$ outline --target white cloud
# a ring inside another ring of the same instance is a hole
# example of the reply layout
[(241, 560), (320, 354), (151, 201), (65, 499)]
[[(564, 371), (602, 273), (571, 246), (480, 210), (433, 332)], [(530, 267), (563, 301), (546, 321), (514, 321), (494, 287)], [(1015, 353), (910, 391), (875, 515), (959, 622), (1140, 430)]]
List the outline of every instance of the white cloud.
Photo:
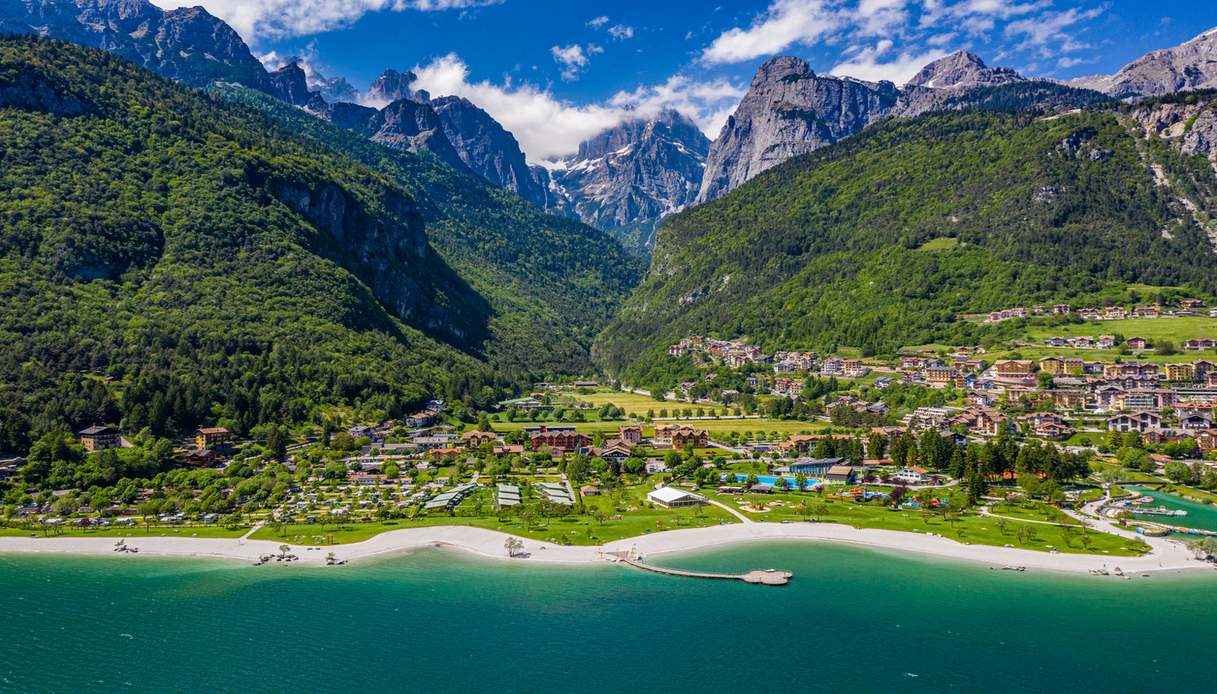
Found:
[(716, 137), (726, 120), (735, 110), (746, 91), (744, 87), (723, 79), (708, 81), (697, 81), (682, 75), (675, 75), (659, 85), (641, 86), (632, 91), (620, 91), (611, 98), (609, 104), (644, 117), (654, 116), (664, 109), (674, 109), (693, 119), (704, 133), (712, 139)]
[(925, 0), (920, 24), (924, 27), (938, 24), (944, 20), (963, 23), (963, 27), (973, 34), (984, 33), (993, 29), (997, 20), (1006, 21), (1016, 17), (1027, 15), (1050, 6), (1051, 0), (1018, 1), (1014, 0), (964, 0), (950, 4), (943, 0)]
[(866, 36), (888, 36), (902, 31), (907, 26), (909, 19), (908, 10), (909, 0), (860, 0), (854, 14), (859, 33)]
[(578, 44), (574, 44), (567, 46), (552, 46), (550, 50), (553, 60), (563, 67), (561, 74), (564, 80), (571, 81), (578, 79), (579, 72), (589, 64), (591, 55), (603, 53), (604, 49), (595, 44), (589, 44), (585, 47)]
[(776, 53), (796, 43), (809, 44), (842, 27), (844, 20), (838, 3), (831, 0), (775, 0), (767, 9), (748, 29), (735, 27), (719, 35), (702, 53), (701, 60), (709, 64), (722, 64), (742, 62)]
[(607, 30), (611, 37), (617, 40), (623, 40), (632, 38), (634, 35), (634, 28), (631, 26), (620, 24), (616, 24)]
[(608, 16), (601, 15), (590, 20), (586, 23), (588, 27), (597, 28), (597, 29), (606, 24), (611, 20)]
[(703, 83), (676, 75), (663, 83), (620, 92), (604, 103), (577, 105), (555, 97), (550, 91), (531, 84), (494, 84), (488, 81), (471, 82), (467, 65), (454, 53), (413, 69), (419, 78), (412, 87), (427, 90), (435, 96), (453, 95), (466, 97), (489, 113), (517, 138), (531, 162), (574, 154), (581, 142), (630, 118), (652, 116), (663, 108), (674, 108), (691, 117), (712, 137), (743, 94), (743, 88), (722, 80)]
[(1066, 30), (1081, 22), (1094, 19), (1103, 14), (1104, 8), (1098, 7), (1087, 10), (1081, 10), (1074, 8), (1058, 12), (1045, 12), (1038, 16), (1011, 22), (1005, 29), (1005, 35), (1013, 37), (1022, 37), (1024, 48), (1039, 47), (1041, 55), (1047, 56), (1052, 55), (1054, 49), (1064, 52), (1081, 50), (1090, 47), (1085, 43), (1076, 40), (1076, 32)]
[(831, 73), (841, 76), (848, 76), (863, 80), (876, 82), (887, 79), (901, 86), (914, 76), (925, 65), (948, 54), (940, 49), (932, 49), (922, 52), (903, 51), (890, 57), (894, 43), (888, 39), (882, 39), (873, 46), (854, 47), (851, 56), (833, 68)]
[(472, 8), (500, 4), (506, 0), (150, 0), (162, 9), (201, 6), (230, 25), (249, 43), (264, 38), (280, 38), (315, 34), (349, 25), (368, 13), (386, 10), (397, 12), (410, 10), (421, 11), (437, 11)]

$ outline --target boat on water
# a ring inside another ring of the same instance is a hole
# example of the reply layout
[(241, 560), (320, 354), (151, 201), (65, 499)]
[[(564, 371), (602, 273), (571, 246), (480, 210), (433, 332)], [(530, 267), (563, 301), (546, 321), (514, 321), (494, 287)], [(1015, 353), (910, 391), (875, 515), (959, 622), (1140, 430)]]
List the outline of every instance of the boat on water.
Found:
[(1177, 509), (1169, 509), (1162, 506), (1150, 508), (1140, 508), (1134, 509), (1135, 513), (1147, 515), (1166, 516), (1172, 516), (1179, 517), (1188, 515), (1187, 510)]

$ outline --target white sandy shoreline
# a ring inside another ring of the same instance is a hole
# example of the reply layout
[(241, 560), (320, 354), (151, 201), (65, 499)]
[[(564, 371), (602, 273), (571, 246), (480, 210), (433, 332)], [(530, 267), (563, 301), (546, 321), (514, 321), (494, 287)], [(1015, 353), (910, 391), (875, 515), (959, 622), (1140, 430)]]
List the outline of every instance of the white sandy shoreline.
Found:
[[(528, 563), (590, 564), (605, 562), (604, 553), (635, 550), (643, 556), (703, 550), (743, 543), (778, 540), (841, 543), (927, 557), (984, 564), (993, 567), (1020, 566), (1032, 570), (1087, 574), (1094, 570), (1119, 568), (1127, 574), (1213, 570), (1211, 565), (1197, 560), (1181, 543), (1157, 538), (1147, 538), (1153, 550), (1143, 557), (1115, 557), (1085, 554), (1054, 554), (1024, 549), (965, 544), (942, 537), (880, 529), (859, 529), (844, 525), (820, 523), (749, 523), (667, 531), (611, 542), (601, 546), (563, 546), (522, 538), (524, 556), (510, 560)], [(139, 554), (115, 553), (115, 537), (0, 537), (0, 554), (63, 554), (126, 557), (198, 558), (255, 562), (261, 555), (278, 554), (280, 542), (264, 540), (168, 537), (130, 537), (126, 544), (139, 549)], [(363, 542), (307, 549), (308, 545), (291, 545), (291, 552), (300, 558), (293, 565), (324, 567), (326, 554), (333, 552), (338, 560), (352, 562), (430, 547), (452, 548), (487, 558), (509, 561), (504, 546), (508, 534), (467, 526), (437, 526), (388, 531)]]

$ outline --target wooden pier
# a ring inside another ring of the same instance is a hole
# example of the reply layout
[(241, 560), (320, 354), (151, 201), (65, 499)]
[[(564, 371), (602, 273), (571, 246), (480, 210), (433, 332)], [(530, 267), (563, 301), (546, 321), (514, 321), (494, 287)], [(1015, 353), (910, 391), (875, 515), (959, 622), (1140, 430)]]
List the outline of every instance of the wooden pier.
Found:
[(642, 561), (632, 552), (617, 552), (604, 555), (611, 561), (619, 561), (643, 570), (666, 575), (694, 578), (728, 580), (736, 580), (755, 585), (762, 585), (779, 586), (788, 584), (793, 575), (791, 572), (774, 570), (756, 570), (743, 574), (727, 574), (689, 571), (659, 567), (648, 564)]

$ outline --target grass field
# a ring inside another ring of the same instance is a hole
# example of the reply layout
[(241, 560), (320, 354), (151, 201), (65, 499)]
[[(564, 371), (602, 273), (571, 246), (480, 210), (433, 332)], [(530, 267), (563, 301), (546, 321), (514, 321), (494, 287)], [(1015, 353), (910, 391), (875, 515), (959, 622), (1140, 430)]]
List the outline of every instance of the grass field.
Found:
[(938, 252), (942, 251), (951, 250), (959, 247), (960, 243), (957, 238), (947, 237), (941, 237), (933, 239), (922, 244), (918, 249), (922, 251)]
[[(420, 518), (361, 523), (315, 524), (295, 524), (278, 527), (266, 526), (254, 534), (252, 538), (306, 544), (325, 544), (332, 535), (334, 545), (359, 542), (388, 531), (409, 528), (460, 525), (484, 528), (556, 544), (593, 545), (665, 530), (702, 527), (739, 521), (723, 510), (713, 506), (680, 510), (646, 509), (617, 513), (614, 509), (614, 500), (608, 497), (592, 497), (584, 500), (589, 514), (562, 518), (538, 519), (529, 527), (517, 516), (462, 516), (434, 515)], [(605, 515), (603, 523), (590, 514), (601, 508)]]
[[(1117, 536), (1091, 531), (1086, 532), (1089, 548), (1082, 544), (1080, 530), (1068, 530), (1055, 526), (1004, 520), (1004, 528), (998, 524), (998, 519), (985, 517), (973, 512), (966, 512), (954, 523), (947, 522), (940, 513), (911, 510), (894, 510), (884, 505), (831, 499), (813, 493), (761, 495), (709, 495), (713, 498), (739, 510), (757, 521), (802, 521), (808, 519), (808, 512), (801, 509), (802, 502), (807, 502), (813, 519), (822, 522), (836, 522), (860, 528), (876, 528), (910, 532), (939, 534), (965, 543), (1017, 547), (1046, 551), (1054, 548), (1061, 552), (1107, 554), (1114, 556), (1137, 556), (1144, 552), (1144, 546)], [(779, 500), (783, 505), (762, 513), (746, 510), (744, 504), (770, 504)], [(1026, 528), (1032, 534), (1019, 537), (1019, 526)]]
[(1175, 342), (1177, 347), (1186, 339), (1217, 336), (1217, 318), (1187, 316), (1175, 318), (1139, 318), (1109, 321), (1090, 321), (1079, 324), (1070, 324), (1052, 327), (1034, 326), (1027, 330), (1028, 339), (1042, 339), (1055, 336), (1070, 337), (1075, 336), (1122, 335), (1126, 338), (1142, 336), (1152, 343), (1156, 340), (1167, 339)]
[[(655, 424), (669, 424), (680, 423), (706, 430), (712, 434), (738, 432), (776, 433), (782, 436), (798, 433), (813, 433), (832, 427), (830, 423), (817, 421), (811, 422), (764, 419), (686, 419), (670, 420), (656, 420)], [(629, 422), (617, 421), (573, 422), (578, 431), (591, 434), (598, 433), (615, 433), (621, 425)], [(496, 432), (503, 433), (520, 430), (530, 426), (537, 426), (546, 422), (494, 422), (493, 426)], [(646, 425), (643, 433), (648, 436), (653, 433), (653, 425)], [(573, 425), (570, 423), (557, 423), (550, 424)]]
[(189, 537), (212, 538), (237, 538), (248, 532), (249, 528), (228, 529), (220, 526), (204, 525), (187, 527), (179, 526), (150, 526), (138, 525), (95, 529), (84, 529), (77, 527), (64, 527), (44, 532), (41, 528), (27, 529), (12, 527), (0, 527), (0, 536), (25, 536), (36, 535), (40, 537), (64, 536), (69, 537), (102, 537), (125, 538), (150, 537)]

